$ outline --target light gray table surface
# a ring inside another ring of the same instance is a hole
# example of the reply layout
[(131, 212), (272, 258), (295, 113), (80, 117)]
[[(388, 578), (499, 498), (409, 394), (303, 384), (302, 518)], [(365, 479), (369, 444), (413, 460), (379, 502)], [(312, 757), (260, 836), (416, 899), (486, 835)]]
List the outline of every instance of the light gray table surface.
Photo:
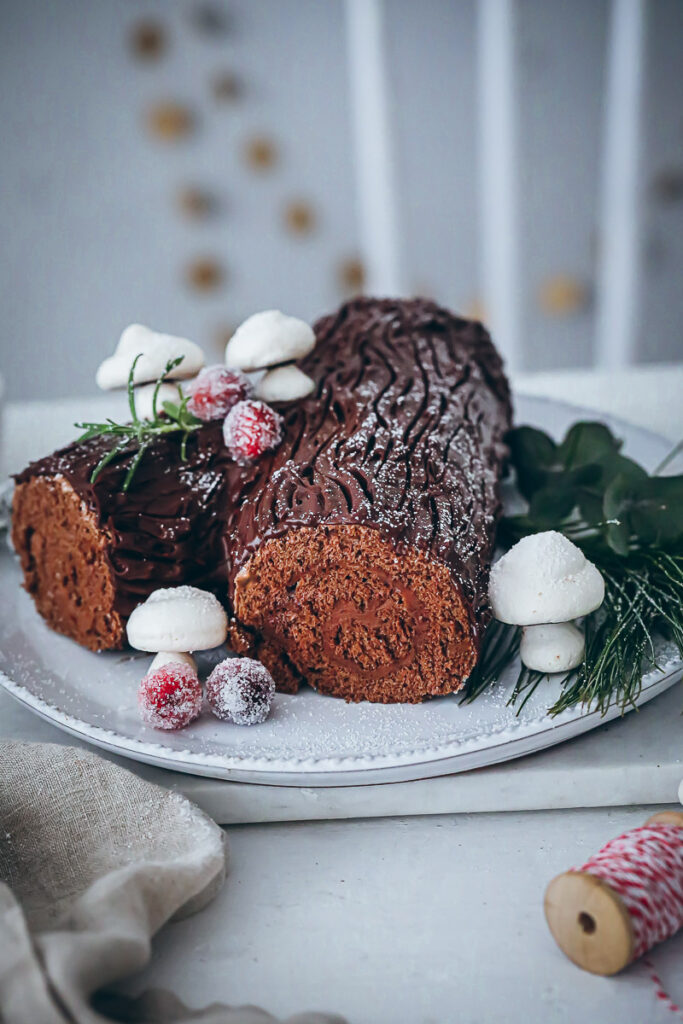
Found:
[[(683, 696), (680, 684), (638, 712), (567, 744), (506, 765), (430, 781), (324, 792), (217, 783), (128, 763), (147, 777), (184, 790), (223, 822), (251, 822), (228, 827), (232, 866), (224, 891), (204, 913), (166, 928), (156, 941), (151, 966), (128, 984), (131, 991), (158, 984), (171, 987), (192, 1006), (217, 1000), (256, 1003), (281, 1016), (308, 1008), (336, 1010), (355, 1024), (431, 1024), (540, 1021), (656, 1024), (672, 1019), (658, 1003), (645, 968), (638, 964), (613, 980), (579, 972), (554, 946), (542, 917), (542, 890), (553, 875), (584, 860), (609, 838), (644, 821), (655, 804), (674, 804), (683, 769)], [(683, 435), (683, 367), (673, 367), (606, 376), (574, 373), (524, 377), (518, 383), (524, 390), (600, 407), (675, 438)], [(73, 418), (90, 414), (80, 403), (34, 403), (5, 409), (3, 466), (8, 472), (66, 439)], [(73, 741), (0, 694), (0, 736), (64, 742)], [(683, 1003), (683, 933), (656, 951), (655, 963), (672, 996)]]

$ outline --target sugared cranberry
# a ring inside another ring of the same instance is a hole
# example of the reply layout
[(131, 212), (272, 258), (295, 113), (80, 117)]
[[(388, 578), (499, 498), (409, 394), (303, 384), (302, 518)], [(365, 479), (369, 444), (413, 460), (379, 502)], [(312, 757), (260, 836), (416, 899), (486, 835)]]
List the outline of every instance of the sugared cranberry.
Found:
[(202, 692), (196, 671), (189, 666), (178, 662), (171, 662), (147, 674), (141, 681), (138, 692), (138, 701), (143, 721), (156, 729), (173, 730), (183, 728), (199, 716), (202, 705)]
[(220, 365), (205, 367), (185, 389), (189, 396), (188, 409), (198, 418), (204, 421), (223, 418), (234, 405), (250, 397), (253, 391), (253, 386), (246, 376), (238, 370), (232, 370)]
[(223, 433), (225, 443), (236, 462), (247, 463), (259, 457), (267, 451), (276, 448), (282, 440), (282, 417), (262, 401), (246, 400), (238, 403), (230, 410), (224, 422)]
[(275, 690), (274, 682), (271, 675), (260, 662), (247, 658), (228, 658), (214, 668), (206, 683), (206, 697), (212, 711), (219, 719), (229, 721), (238, 725), (252, 725), (262, 723), (269, 714)]

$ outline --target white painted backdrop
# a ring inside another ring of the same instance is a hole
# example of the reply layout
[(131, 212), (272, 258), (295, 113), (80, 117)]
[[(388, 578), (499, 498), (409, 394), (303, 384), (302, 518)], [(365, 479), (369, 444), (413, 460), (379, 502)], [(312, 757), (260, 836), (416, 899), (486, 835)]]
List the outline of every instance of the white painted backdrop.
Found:
[[(680, 98), (683, 93), (683, 4), (676, 0), (216, 0), (213, 6), (231, 15), (227, 33), (208, 37), (191, 29), (199, 3), (188, 0), (4, 0), (0, 9), (0, 111), (4, 138), (0, 161), (0, 225), (2, 240), (0, 367), (15, 398), (90, 393), (94, 369), (127, 322), (137, 319), (193, 337), (218, 357), (217, 334), (256, 309), (274, 305), (313, 318), (342, 299), (339, 263), (360, 254), (366, 265), (369, 292), (426, 293), (461, 311), (484, 310), (511, 365), (542, 368), (674, 359), (683, 357), (683, 131)], [(143, 122), (150, 103), (169, 98), (187, 102), (197, 114), (197, 131), (173, 145), (148, 137)], [(161, 21), (170, 41), (162, 59), (144, 64), (131, 58), (127, 41), (132, 25), (145, 16)], [(219, 215), (197, 224), (179, 216), (173, 197), (188, 181), (206, 185), (222, 199)], [(195, 293), (183, 281), (187, 262), (208, 253), (226, 267), (225, 285), (211, 293)], [(242, 158), (245, 141), (260, 133), (276, 141), (281, 159), (269, 173), (250, 174)], [(293, 239), (282, 227), (282, 205), (303, 195), (318, 213), (312, 236)], [(210, 77), (227, 68), (242, 77), (245, 93), (236, 103), (218, 105), (211, 99)]]

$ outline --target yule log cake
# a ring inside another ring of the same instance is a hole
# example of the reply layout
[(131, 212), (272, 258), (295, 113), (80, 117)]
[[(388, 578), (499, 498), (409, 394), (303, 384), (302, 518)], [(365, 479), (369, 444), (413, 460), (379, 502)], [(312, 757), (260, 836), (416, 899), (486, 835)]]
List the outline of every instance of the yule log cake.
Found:
[(163, 435), (143, 456), (127, 494), (121, 488), (135, 450), (122, 452), (90, 483), (91, 472), (114, 442), (109, 436), (76, 443), (32, 465), (17, 477), (13, 514), (13, 540), (25, 573), (25, 585), (49, 625), (94, 651), (124, 647), (126, 618), (155, 588), (189, 584), (214, 590), (229, 608), (233, 649), (257, 657), (271, 670), (281, 691), (294, 692), (303, 679), (320, 691), (354, 701), (413, 702), (458, 690), (474, 666), (488, 615), (487, 582), (500, 502), (499, 481), (506, 455), (504, 437), (512, 418), (509, 391), (500, 359), (485, 329), (427, 301), (357, 299), (315, 324), (316, 347), (299, 365), (316, 383), (310, 397), (278, 408), (285, 421), (281, 446), (248, 465), (235, 463), (224, 446), (220, 422), (208, 422), (187, 439), (187, 461), (181, 461), (178, 435)]

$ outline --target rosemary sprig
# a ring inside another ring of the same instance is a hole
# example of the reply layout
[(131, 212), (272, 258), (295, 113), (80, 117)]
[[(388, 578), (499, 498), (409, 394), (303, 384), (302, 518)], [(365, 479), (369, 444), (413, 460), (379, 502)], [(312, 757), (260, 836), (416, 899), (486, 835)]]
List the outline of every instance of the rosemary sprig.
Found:
[(135, 401), (134, 380), (135, 368), (141, 354), (137, 355), (132, 364), (128, 378), (127, 393), (131, 417), (131, 423), (120, 424), (108, 418), (104, 423), (91, 422), (75, 423), (76, 427), (84, 431), (78, 441), (84, 441), (101, 435), (119, 439), (102, 457), (92, 471), (90, 480), (93, 484), (107, 465), (124, 453), (134, 454), (123, 482), (122, 489), (124, 493), (128, 491), (137, 470), (146, 452), (157, 437), (170, 433), (181, 432), (180, 456), (182, 461), (187, 460), (187, 442), (189, 435), (201, 426), (201, 421), (188, 411), (189, 396), (184, 396), (178, 385), (178, 404), (167, 401), (162, 403), (163, 412), (158, 411), (158, 396), (161, 385), (167, 380), (168, 376), (183, 360), (183, 356), (168, 361), (163, 372), (155, 383), (152, 402), (152, 418), (148, 420), (138, 418)]
[[(621, 444), (602, 423), (575, 423), (559, 446), (545, 433), (525, 426), (511, 432), (512, 461), (519, 489), (529, 504), (525, 514), (504, 518), (499, 537), (508, 545), (529, 534), (554, 528), (569, 537), (602, 572), (607, 586), (603, 606), (585, 619), (586, 660), (562, 679), (560, 696), (548, 711), (552, 716), (577, 705), (590, 705), (604, 713), (615, 702), (624, 710), (634, 705), (641, 691), (643, 669), (657, 664), (655, 638), (660, 635), (673, 641), (683, 658), (683, 476), (658, 476), (671, 459), (667, 458), (650, 477), (642, 467), (620, 454)], [(471, 701), (495, 683), (519, 651), (520, 629), (495, 622), (487, 630), (480, 659), (465, 687), (464, 701)], [(519, 713), (546, 676), (521, 667), (509, 700)]]

